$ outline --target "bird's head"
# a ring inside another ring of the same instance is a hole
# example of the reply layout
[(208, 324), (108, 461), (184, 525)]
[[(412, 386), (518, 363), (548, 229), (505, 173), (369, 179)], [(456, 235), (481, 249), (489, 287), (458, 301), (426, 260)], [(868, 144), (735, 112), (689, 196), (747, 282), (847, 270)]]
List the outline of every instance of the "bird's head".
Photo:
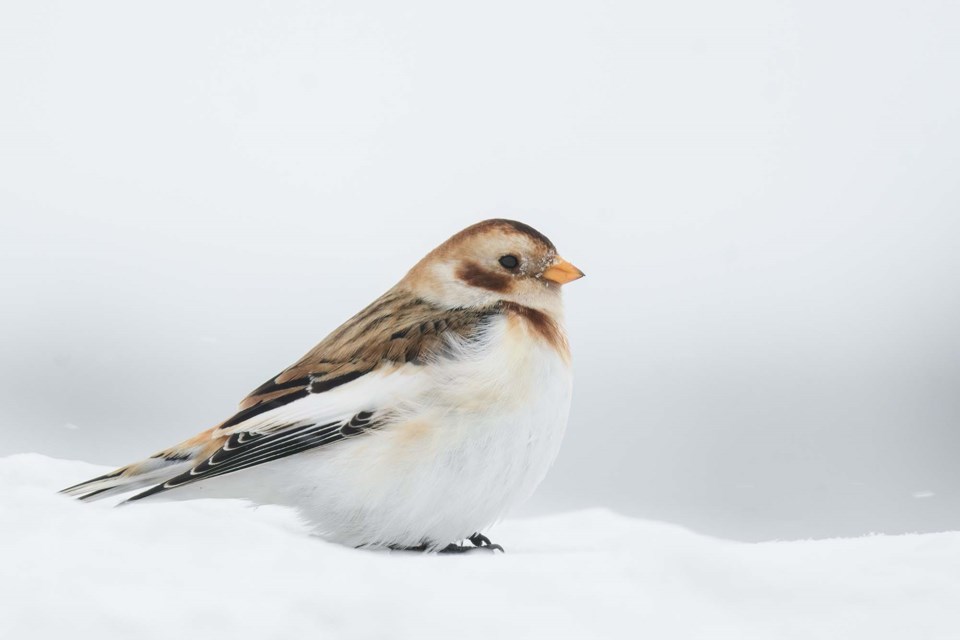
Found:
[(504, 219), (492, 219), (475, 224), (456, 234), (423, 258), (408, 274), (402, 283), (419, 296), (448, 307), (481, 307), (501, 301), (506, 301), (549, 312), (560, 312), (560, 286), (584, 276), (580, 270), (559, 256), (553, 243), (539, 231), (523, 223)]

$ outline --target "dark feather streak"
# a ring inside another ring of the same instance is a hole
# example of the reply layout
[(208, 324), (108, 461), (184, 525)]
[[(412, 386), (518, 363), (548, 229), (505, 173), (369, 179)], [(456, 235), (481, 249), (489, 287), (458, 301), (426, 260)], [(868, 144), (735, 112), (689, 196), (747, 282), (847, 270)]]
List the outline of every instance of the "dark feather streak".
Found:
[(359, 371), (353, 371), (330, 379), (322, 380), (315, 380), (310, 386), (310, 393), (318, 394), (355, 380), (368, 372), (368, 370), (361, 370)]
[(223, 429), (237, 425), (263, 413), (267, 412), (285, 405), (296, 400), (306, 397), (311, 393), (307, 388), (302, 390), (285, 395), (275, 399), (259, 403), (239, 411), (219, 427)]

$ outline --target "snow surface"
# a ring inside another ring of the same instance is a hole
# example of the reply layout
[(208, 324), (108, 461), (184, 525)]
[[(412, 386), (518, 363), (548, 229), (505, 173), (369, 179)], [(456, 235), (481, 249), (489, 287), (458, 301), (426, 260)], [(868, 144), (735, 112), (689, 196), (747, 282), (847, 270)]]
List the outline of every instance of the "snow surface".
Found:
[(672, 525), (635, 520), (601, 509), (501, 523), (489, 533), (508, 553), (447, 556), (351, 550), (310, 537), (291, 510), (269, 507), (251, 508), (238, 501), (200, 501), (114, 508), (104, 503), (84, 504), (57, 495), (52, 491), (102, 472), (102, 467), (28, 453), (0, 459), (0, 639), (65, 638), (262, 638), (622, 638), (743, 639), (960, 638), (960, 532), (750, 544), (711, 539)]

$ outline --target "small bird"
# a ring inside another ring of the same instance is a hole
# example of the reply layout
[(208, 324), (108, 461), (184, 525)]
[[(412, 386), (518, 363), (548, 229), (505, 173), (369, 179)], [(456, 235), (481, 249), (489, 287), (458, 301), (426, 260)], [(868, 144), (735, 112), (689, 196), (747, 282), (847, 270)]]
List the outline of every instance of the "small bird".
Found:
[(277, 504), (295, 507), (320, 537), (352, 547), (457, 552), (476, 548), (501, 549), (480, 532), (533, 493), (557, 455), (566, 426), (572, 390), (571, 361), (562, 315), (561, 287), (584, 274), (559, 256), (552, 242), (534, 228), (517, 221), (492, 218), (458, 232), (417, 263), (400, 282), (321, 341), (303, 357), (249, 394), (227, 421), (148, 458), (61, 491), (87, 501), (146, 488), (125, 503), (162, 499), (239, 498), (258, 504)]

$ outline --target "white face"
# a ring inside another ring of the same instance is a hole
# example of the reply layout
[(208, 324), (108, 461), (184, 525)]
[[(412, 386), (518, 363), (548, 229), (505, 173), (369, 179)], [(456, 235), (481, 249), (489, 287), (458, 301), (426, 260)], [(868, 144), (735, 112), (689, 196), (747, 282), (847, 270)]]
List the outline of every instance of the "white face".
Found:
[(506, 221), (488, 221), (469, 228), (453, 237), (425, 258), (411, 273), (417, 288), (434, 301), (449, 306), (483, 306), (502, 301), (513, 302), (528, 307), (558, 314), (561, 308), (560, 283), (545, 276), (549, 269), (562, 262), (551, 242), (541, 234), (523, 224)]

